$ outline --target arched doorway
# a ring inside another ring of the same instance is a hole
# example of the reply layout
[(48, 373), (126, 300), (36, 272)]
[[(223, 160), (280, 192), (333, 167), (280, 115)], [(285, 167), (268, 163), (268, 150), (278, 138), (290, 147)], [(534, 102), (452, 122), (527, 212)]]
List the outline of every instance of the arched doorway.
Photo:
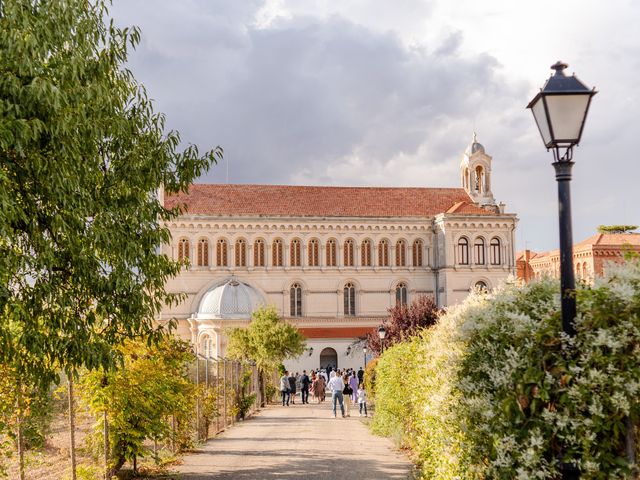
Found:
[(332, 348), (328, 347), (322, 350), (320, 354), (320, 368), (325, 368), (330, 364), (334, 369), (338, 368), (338, 356), (336, 350)]

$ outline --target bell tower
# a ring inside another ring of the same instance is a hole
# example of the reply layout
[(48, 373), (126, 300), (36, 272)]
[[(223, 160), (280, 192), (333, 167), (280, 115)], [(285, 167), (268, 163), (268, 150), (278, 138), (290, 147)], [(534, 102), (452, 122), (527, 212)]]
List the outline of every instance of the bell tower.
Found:
[(462, 186), (476, 204), (482, 207), (487, 206), (491, 206), (495, 207), (496, 203), (491, 188), (491, 165), (492, 157), (486, 154), (483, 144), (478, 143), (476, 133), (474, 132), (472, 141), (465, 151), (460, 166), (460, 173)]

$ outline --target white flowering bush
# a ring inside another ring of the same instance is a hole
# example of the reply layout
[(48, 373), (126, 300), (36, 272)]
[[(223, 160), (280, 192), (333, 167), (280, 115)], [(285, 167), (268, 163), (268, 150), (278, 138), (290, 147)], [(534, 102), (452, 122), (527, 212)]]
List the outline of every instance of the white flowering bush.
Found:
[[(577, 337), (569, 338), (562, 333), (558, 283), (550, 280), (542, 280), (526, 286), (508, 284), (491, 293), (473, 295), (465, 303), (442, 316), (438, 324), (410, 341), (410, 346), (393, 348), (380, 359), (378, 385), (385, 384), (384, 392), (376, 387), (377, 411), (381, 422), (394, 425), (387, 433), (402, 431), (402, 443), (412, 448), (423, 467), (423, 477), (431, 479), (559, 479), (559, 462), (578, 462), (584, 479), (633, 479), (632, 468), (625, 454), (626, 418), (637, 428), (640, 416), (640, 266), (637, 260), (623, 266), (609, 269), (608, 276), (591, 287), (581, 285), (577, 292)], [(393, 395), (404, 397), (390, 402), (384, 399)]]

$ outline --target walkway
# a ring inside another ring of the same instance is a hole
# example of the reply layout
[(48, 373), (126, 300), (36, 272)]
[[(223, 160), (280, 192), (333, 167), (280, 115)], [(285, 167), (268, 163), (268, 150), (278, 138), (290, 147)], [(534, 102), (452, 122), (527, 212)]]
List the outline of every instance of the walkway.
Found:
[(331, 413), (329, 400), (321, 404), (293, 405), (289, 407), (269, 406), (254, 417), (229, 429), (197, 451), (184, 457), (184, 463), (175, 469), (181, 480), (230, 479), (298, 479), (331, 480), (339, 478), (354, 478), (358, 480), (389, 479), (410, 479), (411, 464), (405, 457), (394, 450), (390, 440), (371, 435), (354, 407), (350, 417), (334, 419)]

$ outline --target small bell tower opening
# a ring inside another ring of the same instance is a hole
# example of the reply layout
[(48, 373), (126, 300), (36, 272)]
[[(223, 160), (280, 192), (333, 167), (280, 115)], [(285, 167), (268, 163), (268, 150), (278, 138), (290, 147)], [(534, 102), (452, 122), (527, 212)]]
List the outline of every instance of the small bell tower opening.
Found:
[(486, 154), (484, 146), (477, 141), (477, 135), (474, 131), (472, 141), (465, 151), (460, 166), (462, 187), (469, 195), (474, 202), (481, 206), (495, 206), (496, 204), (491, 188), (490, 177), (491, 179), (491, 167), (492, 157)]

